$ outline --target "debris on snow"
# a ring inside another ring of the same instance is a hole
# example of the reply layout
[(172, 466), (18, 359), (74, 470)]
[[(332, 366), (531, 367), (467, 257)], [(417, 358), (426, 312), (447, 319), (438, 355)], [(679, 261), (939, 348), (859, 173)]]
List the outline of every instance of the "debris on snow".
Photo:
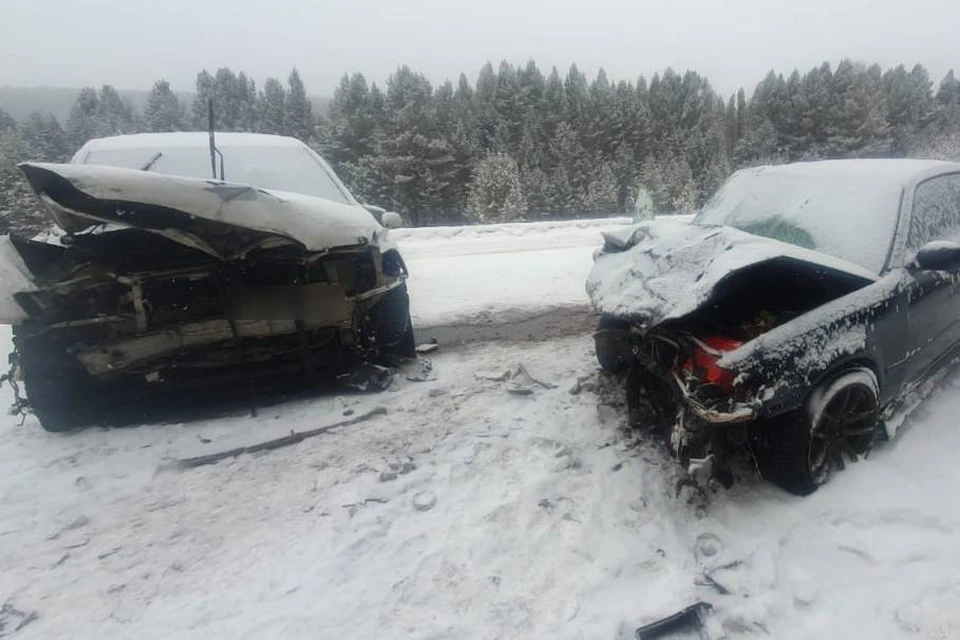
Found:
[(495, 382), (506, 382), (505, 389), (510, 393), (517, 395), (532, 395), (535, 385), (547, 389), (555, 389), (557, 385), (533, 377), (522, 363), (518, 363), (515, 367), (503, 370), (483, 370), (475, 372), (475, 377), (480, 380)]
[(405, 475), (417, 469), (415, 464), (410, 460), (399, 463), (401, 462), (390, 463), (387, 469), (382, 470), (379, 475), (379, 482), (387, 482), (395, 480), (401, 475)]
[(413, 506), (416, 511), (429, 511), (436, 505), (437, 499), (436, 495), (429, 491), (425, 491), (417, 493), (413, 497)]
[(514, 374), (514, 378), (523, 377), (529, 380), (529, 381), (546, 389), (551, 389), (556, 388), (557, 385), (536, 378), (530, 374), (523, 364), (518, 364), (516, 371)]
[(644, 625), (636, 630), (636, 639), (641, 640), (654, 640), (665, 637), (672, 636), (678, 632), (701, 631), (701, 636), (709, 640), (719, 640), (724, 637), (721, 631), (719, 636), (714, 632), (708, 632), (708, 629), (713, 629), (715, 625), (708, 624), (707, 617), (713, 608), (710, 604), (703, 602), (698, 602), (666, 617)]
[(346, 373), (340, 375), (336, 378), (343, 385), (351, 389), (362, 392), (386, 390), (392, 383), (394, 378), (394, 370), (388, 367), (367, 363), (361, 363)]
[(379, 406), (355, 417), (311, 430), (297, 432), (293, 431), (288, 435), (248, 446), (240, 447), (216, 453), (177, 460), (175, 466), (180, 469), (186, 469), (213, 464), (226, 459), (235, 458), (240, 455), (272, 450), (300, 443), (305, 439), (319, 435), (341, 427), (353, 425), (379, 415), (385, 415), (388, 410), (384, 407)]
[(426, 343), (422, 344), (416, 346), (416, 353), (421, 354), (427, 354), (438, 350), (440, 346), (438, 341), (434, 338), (430, 343)]
[(350, 517), (353, 517), (360, 508), (365, 506), (370, 503), (379, 504), (387, 504), (389, 499), (383, 498), (366, 498), (361, 501), (354, 503), (349, 503), (341, 505), (343, 508), (347, 509)]
[(516, 383), (511, 383), (505, 388), (508, 392), (514, 395), (519, 395), (523, 396), (532, 395), (534, 391), (529, 387), (521, 386)]

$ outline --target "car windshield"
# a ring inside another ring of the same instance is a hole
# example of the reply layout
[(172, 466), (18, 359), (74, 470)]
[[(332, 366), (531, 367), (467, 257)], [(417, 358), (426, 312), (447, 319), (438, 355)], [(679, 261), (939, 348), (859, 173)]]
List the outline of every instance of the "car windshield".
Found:
[(703, 226), (723, 225), (824, 253), (859, 265), (875, 273), (883, 269), (897, 224), (901, 190), (900, 181), (873, 168), (847, 166), (844, 170), (830, 171), (822, 166), (817, 170), (794, 169), (785, 171), (774, 168), (747, 170), (734, 175), (707, 203), (694, 222)]
[[(349, 198), (325, 169), (306, 148), (294, 146), (236, 145), (217, 145), (224, 157), (224, 174), (228, 181), (274, 190), (291, 192), (324, 198), (338, 203), (353, 204)], [(163, 174), (206, 179), (211, 177), (211, 166), (209, 152), (206, 148), (185, 146), (162, 148), (128, 148), (92, 150), (83, 160), (84, 164), (94, 164), (145, 170)]]

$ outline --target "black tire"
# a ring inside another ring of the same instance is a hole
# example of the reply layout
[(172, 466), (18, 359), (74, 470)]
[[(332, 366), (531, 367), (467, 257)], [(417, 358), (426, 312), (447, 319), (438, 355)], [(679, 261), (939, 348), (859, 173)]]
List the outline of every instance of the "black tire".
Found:
[(807, 496), (828, 481), (834, 469), (843, 470), (845, 455), (854, 460), (868, 450), (872, 444), (878, 427), (879, 413), (878, 387), (875, 375), (869, 369), (855, 368), (844, 372), (816, 388), (804, 408), (757, 425), (751, 437), (761, 476), (793, 494)]
[(100, 395), (98, 387), (75, 358), (66, 352), (66, 347), (44, 335), (27, 337), (15, 335), (14, 339), (17, 352), (17, 360), (23, 379), (28, 405), (45, 430), (52, 432), (62, 432), (93, 423), (97, 417), (97, 406)]
[(397, 355), (409, 358), (416, 358), (417, 356), (415, 335), (412, 320), (408, 313), (407, 320), (407, 326), (400, 341), (393, 347), (393, 352)]
[(630, 365), (629, 345), (623, 338), (624, 332), (629, 330), (629, 324), (623, 321), (604, 316), (600, 320), (597, 330), (594, 335), (596, 356), (600, 367), (606, 372), (619, 375), (628, 372)]

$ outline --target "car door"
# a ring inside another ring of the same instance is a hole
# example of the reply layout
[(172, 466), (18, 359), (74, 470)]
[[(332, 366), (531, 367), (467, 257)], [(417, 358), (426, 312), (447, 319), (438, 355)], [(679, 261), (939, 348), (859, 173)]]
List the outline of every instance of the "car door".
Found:
[[(913, 280), (907, 292), (908, 297), (905, 378), (908, 382), (923, 376), (944, 355), (960, 341), (960, 284), (956, 275), (949, 272), (913, 269)], [(960, 174), (946, 174), (923, 181), (915, 188), (907, 244), (908, 252), (913, 253), (929, 242), (937, 240), (960, 240)]]

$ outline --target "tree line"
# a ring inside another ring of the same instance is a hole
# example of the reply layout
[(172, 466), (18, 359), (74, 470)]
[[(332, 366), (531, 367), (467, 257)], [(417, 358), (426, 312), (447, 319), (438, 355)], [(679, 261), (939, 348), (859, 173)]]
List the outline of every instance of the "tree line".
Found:
[(465, 75), (434, 87), (425, 76), (403, 65), (381, 87), (357, 73), (342, 77), (328, 113), (315, 114), (296, 69), (285, 82), (270, 77), (259, 90), (251, 77), (225, 68), (197, 74), (195, 101), (185, 105), (163, 79), (156, 82), (141, 113), (122, 100), (111, 86), (82, 89), (64, 126), (49, 114), (36, 113), (19, 123), (0, 109), (0, 217), (8, 228), (36, 228), (36, 206), (14, 167), (18, 160), (64, 161), (89, 138), (143, 131), (206, 130), (208, 98), (216, 104), (217, 130), (271, 133), (297, 137), (325, 156), (359, 199), (395, 209), (416, 225), (600, 215), (629, 211), (639, 199), (662, 211), (689, 212), (704, 202), (736, 167), (825, 158), (921, 156), (960, 159), (960, 83), (950, 71), (936, 86), (923, 66), (882, 68), (845, 59), (834, 68), (828, 63), (784, 76), (770, 71), (748, 97), (743, 89), (724, 99), (700, 73), (667, 71), (633, 81), (612, 81), (602, 69), (590, 79), (575, 64), (563, 75), (555, 68), (545, 75), (535, 63), (484, 65), (474, 83)]

